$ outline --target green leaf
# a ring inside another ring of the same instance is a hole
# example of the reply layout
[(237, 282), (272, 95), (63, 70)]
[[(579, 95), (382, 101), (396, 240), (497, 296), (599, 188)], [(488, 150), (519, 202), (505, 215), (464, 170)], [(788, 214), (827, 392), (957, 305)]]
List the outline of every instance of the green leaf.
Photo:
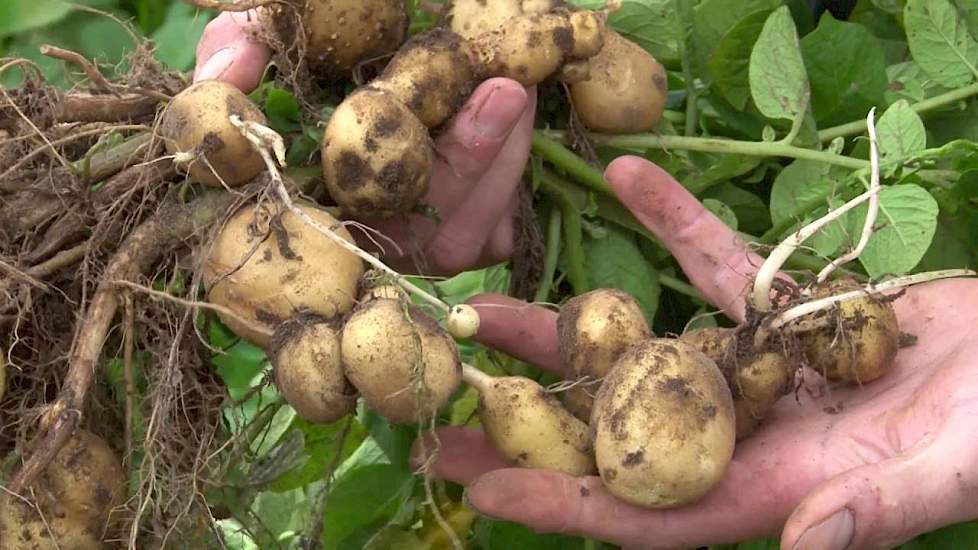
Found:
[(808, 83), (797, 34), (788, 8), (784, 5), (769, 16), (751, 54), (749, 70), (749, 78), (752, 97), (759, 110), (768, 118), (793, 120), (807, 108), (809, 90)]
[(749, 14), (760, 11), (776, 9), (780, 4), (780, 0), (704, 0), (694, 7), (692, 36), (696, 59), (696, 63), (705, 68), (722, 38), (741, 20), (741, 14)]
[(796, 160), (779, 173), (771, 189), (770, 208), (772, 224), (778, 225), (789, 219), (798, 219), (807, 213), (799, 213), (798, 209), (816, 199), (823, 198), (827, 199), (843, 190), (841, 186), (848, 174), (846, 170), (819, 162), (804, 160)]
[(364, 424), (375, 441), (381, 446), (392, 465), (410, 471), (409, 458), (411, 447), (417, 435), (417, 430), (414, 426), (394, 425), (371, 409), (366, 409), (364, 416)]
[(920, 153), (926, 149), (926, 132), (923, 122), (918, 114), (912, 110), (907, 100), (900, 100), (887, 110), (879, 120), (876, 125), (880, 156), (882, 162), (902, 162)]
[(972, 82), (978, 72), (978, 44), (968, 32), (966, 25), (958, 16), (956, 9), (946, 0), (908, 0), (904, 10), (904, 18), (909, 46), (914, 59), (934, 80), (947, 87), (959, 87)]
[(978, 210), (966, 208), (952, 215), (942, 212), (939, 216), (934, 238), (929, 249), (917, 267), (918, 271), (927, 271), (970, 267), (975, 268), (978, 264), (978, 252), (973, 243), (978, 241)]
[(735, 154), (718, 154), (690, 153), (689, 156), (692, 162), (689, 173), (682, 178), (683, 185), (694, 195), (699, 195), (713, 186), (750, 172), (759, 165), (761, 157)]
[[(620, 34), (641, 46), (663, 63), (677, 62), (679, 58), (678, 41), (680, 37), (680, 29), (673, 4), (674, 0), (624, 0), (619, 10), (610, 16), (609, 22)], [(605, 0), (573, 0), (572, 4), (589, 9), (602, 9), (605, 5)]]
[(729, 207), (737, 217), (739, 226), (742, 231), (752, 234), (761, 234), (772, 225), (767, 206), (763, 200), (753, 193), (728, 182), (725, 182), (708, 190), (702, 197), (719, 200)]
[[(920, 261), (930, 246), (936, 229), (939, 209), (936, 201), (925, 189), (913, 184), (883, 187), (880, 196), (880, 209), (876, 224), (880, 228), (873, 234), (859, 258), (870, 277), (877, 278), (886, 275), (901, 275), (910, 272)], [(866, 205), (853, 212), (851, 227), (862, 228), (867, 210)]]
[(480, 548), (487, 550), (530, 549), (535, 550), (583, 550), (584, 543), (581, 539), (563, 535), (543, 535), (535, 533), (525, 526), (515, 523), (479, 518), (474, 527), (475, 538)]
[(189, 4), (184, 2), (173, 2), (168, 8), (164, 22), (151, 36), (156, 48), (155, 53), (157, 58), (171, 70), (186, 71), (192, 68), (195, 58), (196, 47), (210, 17)]
[(864, 117), (868, 110), (883, 103), (883, 94), (888, 84), (883, 51), (878, 39), (861, 25), (838, 21), (832, 17), (822, 17), (816, 30), (801, 40), (801, 49), (811, 88), (811, 105), (819, 126), (831, 126)]
[(22, 32), (52, 24), (64, 17), (72, 11), (70, 3), (60, 0), (4, 0), (0, 5), (0, 37)]
[(958, 11), (960, 16), (964, 18), (965, 23), (969, 31), (972, 36), (978, 38), (978, 0), (954, 0), (954, 3)]
[(323, 478), (336, 458), (337, 450), (341, 453), (339, 460), (345, 460), (358, 448), (367, 436), (367, 431), (356, 419), (351, 419), (352, 425), (340, 450), (340, 440), (347, 420), (342, 420), (328, 425), (312, 424), (296, 416), (290, 429), (303, 433), (304, 441), (305, 460), (300, 466), (282, 475), (269, 486), (270, 490), (281, 492), (303, 487)]
[(901, 546), (899, 550), (926, 550), (971, 548), (978, 539), (978, 522), (973, 522), (962, 523), (945, 527), (934, 532), (922, 535), (910, 542)]
[(720, 40), (708, 64), (711, 79), (728, 101), (738, 109), (744, 109), (750, 98), (750, 86), (748, 74), (751, 52), (763, 28), (764, 24), (772, 10), (766, 9), (746, 15), (738, 21)]
[(409, 495), (415, 479), (403, 469), (389, 464), (376, 464), (361, 467), (351, 471), (337, 481), (330, 491), (321, 540), (324, 550), (333, 550), (351, 547), (343, 540), (363, 529), (375, 525), (380, 528), (384, 522), (395, 515), (402, 500)]
[(706, 209), (715, 215), (727, 226), (734, 230), (738, 230), (738, 220), (736, 215), (731, 208), (719, 200), (708, 198), (702, 200), (702, 203)]
[[(252, 507), (254, 517), (259, 519), (261, 523), (261, 528), (251, 529), (257, 536), (256, 542), (260, 548), (276, 548), (280, 542), (285, 542), (293, 538), (302, 531), (308, 520), (309, 510), (311, 504), (301, 488), (284, 493), (264, 492), (258, 494)], [(294, 533), (290, 537), (287, 533)]]
[(634, 234), (612, 226), (607, 226), (607, 236), (601, 239), (589, 238), (585, 239), (584, 246), (589, 281), (591, 288), (615, 288), (625, 291), (638, 301), (650, 323), (654, 318), (661, 290), (658, 281), (657, 274), (650, 264), (646, 261), (636, 243)]

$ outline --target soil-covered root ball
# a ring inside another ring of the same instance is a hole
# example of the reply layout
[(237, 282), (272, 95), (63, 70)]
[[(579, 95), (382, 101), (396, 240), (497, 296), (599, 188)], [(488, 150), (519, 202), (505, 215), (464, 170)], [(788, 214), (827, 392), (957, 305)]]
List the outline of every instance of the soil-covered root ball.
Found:
[(347, 377), (359, 391), (368, 405), (391, 422), (399, 424), (411, 424), (428, 421), (449, 400), (461, 381), (461, 364), (454, 339), (430, 317), (419, 309), (407, 305), (398, 300), (379, 298), (363, 303), (355, 309), (344, 326), (341, 339), (342, 361)]
[(576, 476), (588, 475), (594, 472), (594, 460), (587, 425), (573, 416), (555, 397), (531, 379), (516, 376), (491, 378), (487, 376), (479, 380), (477, 388), (480, 393), (479, 416), (484, 430), (502, 456), (516, 465), (523, 467), (553, 470)]
[(751, 339), (738, 339), (736, 330), (723, 328), (705, 328), (691, 331), (681, 336), (681, 340), (700, 350), (718, 365), (726, 377), (733, 396), (737, 425), (737, 439), (749, 436), (769, 413), (779, 399), (791, 390), (794, 370), (783, 352), (778, 349), (759, 351), (752, 349)]
[[(363, 261), (308, 224), (289, 210), (278, 211), (274, 204), (245, 206), (229, 220), (215, 239), (211, 253), (205, 265), (204, 278), (209, 301), (229, 309), (247, 322), (228, 315), (219, 314), (223, 322), (242, 338), (262, 347), (267, 347), (271, 340), (270, 335), (280, 323), (301, 311), (307, 310), (328, 318), (348, 312), (354, 305), (357, 293), (358, 281), (364, 270)], [(308, 205), (298, 204), (298, 208), (321, 225), (334, 231), (348, 241), (353, 242), (351, 234), (328, 212)]]
[(678, 340), (652, 338), (641, 342), (622, 355), (606, 378), (598, 393), (591, 422), (597, 466), (603, 482), (612, 494), (632, 504), (650, 508), (673, 508), (696, 501), (708, 492), (724, 474), (733, 454), (735, 439), (735, 417), (730, 390), (715, 363), (696, 349)]
[[(899, 349), (900, 333), (897, 319), (891, 304), (878, 296), (868, 295), (862, 298), (841, 302), (835, 307), (823, 310), (813, 315), (813, 319), (825, 323), (822, 327), (809, 333), (801, 333), (805, 355), (809, 366), (830, 380), (857, 384), (869, 382), (882, 376), (891, 365)], [(813, 294), (813, 298), (822, 298), (860, 289), (861, 285), (851, 280), (838, 280), (824, 283)]]
[(486, 69), (486, 75), (511, 78), (527, 86), (540, 83), (558, 70), (566, 62), (578, 59), (586, 59), (598, 53), (603, 46), (605, 30), (605, 16), (600, 13), (586, 10), (569, 12), (563, 9), (556, 9), (548, 13), (525, 14), (508, 20), (503, 27), (477, 36), (472, 41)]
[(598, 54), (588, 59), (589, 69), (588, 78), (570, 85), (571, 98), (576, 112), (585, 126), (594, 131), (612, 133), (636, 133), (649, 131), (657, 125), (665, 108), (668, 90), (666, 71), (647, 51), (608, 28), (605, 34), (604, 46)]
[(427, 129), (407, 106), (390, 93), (367, 88), (359, 90), (346, 98), (334, 112), (325, 131), (322, 149), (324, 180), (329, 194), (350, 216), (387, 217), (411, 211), (425, 195), (428, 189), (433, 153)]
[(340, 339), (341, 325), (338, 320), (328, 320), (312, 314), (300, 314), (280, 325), (276, 331), (269, 354), (273, 366), (276, 385), (285, 399), (301, 418), (313, 423), (330, 423), (336, 421), (355, 411), (357, 397), (355, 388), (346, 380), (341, 360)]
[(347, 75), (362, 61), (375, 58), (394, 51), (403, 43), (407, 34), (408, 19), (403, 0), (297, 0), (304, 5), (302, 21), (306, 34), (305, 55), (313, 69), (324, 69), (327, 73), (339, 76)]
[(101, 543), (98, 534), (76, 518), (69, 516), (62, 510), (45, 511), (43, 515), (39, 513), (36, 508), (20, 501), (11, 495), (4, 495), (0, 500), (0, 541), (4, 550), (53, 550), (60, 549), (83, 550), (101, 550), (106, 547)]
[[(591, 380), (599, 380), (610, 371), (615, 361), (631, 346), (648, 338), (652, 335), (640, 305), (633, 297), (620, 290), (604, 288), (577, 295), (562, 306), (557, 322), (560, 355), (564, 364), (578, 377), (588, 376)], [(565, 395), (565, 402), (578, 418), (587, 421), (590, 417), (590, 405), (596, 386), (578, 385), (568, 390)]]
[(177, 164), (196, 182), (214, 186), (237, 186), (249, 182), (265, 168), (262, 158), (252, 145), (229, 120), (230, 115), (236, 115), (243, 120), (267, 124), (267, 120), (261, 111), (237, 88), (230, 84), (215, 80), (200, 81), (187, 88), (171, 100), (161, 117), (160, 132), (169, 154), (190, 154), (189, 162)]
[(414, 37), (401, 48), (378, 78), (370, 82), (370, 87), (388, 92), (410, 108), (425, 127), (432, 128), (438, 127), (453, 115), (471, 93), (477, 81), (476, 57), (470, 43), (454, 33), (442, 28), (436, 28)]

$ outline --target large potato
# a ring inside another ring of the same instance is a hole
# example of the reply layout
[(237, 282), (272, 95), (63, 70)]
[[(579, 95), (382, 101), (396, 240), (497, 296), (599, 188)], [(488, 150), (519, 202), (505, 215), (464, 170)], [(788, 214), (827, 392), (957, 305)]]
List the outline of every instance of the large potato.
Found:
[(81, 521), (68, 516), (61, 510), (46, 512), (42, 518), (35, 508), (17, 500), (13, 496), (5, 495), (0, 500), (0, 546), (5, 550), (100, 550), (105, 548), (96, 534)]
[(449, 8), (447, 20), (450, 30), (466, 39), (471, 39), (488, 31), (498, 29), (508, 20), (523, 13), (522, 0), (453, 0)]
[(160, 126), (160, 132), (169, 154), (193, 153), (193, 160), (182, 166), (194, 181), (213, 186), (227, 185), (236, 186), (249, 182), (264, 169), (264, 161), (252, 145), (229, 120), (230, 115), (236, 114), (243, 120), (267, 124), (267, 120), (261, 111), (236, 87), (225, 82), (213, 80), (199, 82), (187, 88), (172, 99), (163, 113)]
[(651, 131), (658, 123), (666, 105), (668, 87), (665, 69), (643, 48), (623, 37), (611, 29), (605, 32), (604, 45), (598, 54), (588, 59), (589, 71), (588, 78), (572, 84), (570, 90), (575, 111), (586, 126), (593, 131), (621, 134)]
[(344, 326), (341, 339), (342, 360), (347, 377), (359, 391), (369, 406), (393, 423), (410, 424), (426, 422), (449, 400), (461, 381), (461, 365), (454, 339), (438, 325), (436, 321), (419, 310), (392, 299), (376, 298), (362, 304), (356, 308)]
[[(883, 375), (892, 364), (899, 349), (900, 332), (897, 319), (891, 304), (876, 296), (867, 297), (842, 302), (835, 308), (826, 309), (814, 314), (811, 318), (827, 320), (827, 326), (802, 335), (805, 354), (810, 367), (826, 376), (829, 380), (860, 384), (872, 381)], [(861, 285), (851, 280), (838, 280), (825, 283), (815, 290), (813, 298), (821, 298), (860, 289)]]
[(404, 8), (404, 0), (306, 0), (302, 20), (306, 34), (306, 57), (314, 68), (322, 68), (333, 74), (346, 75), (361, 61), (374, 58), (397, 50), (407, 35), (408, 18)]
[(522, 377), (498, 377), (480, 385), (479, 415), (483, 428), (501, 455), (518, 466), (559, 471), (576, 476), (586, 475), (594, 472), (594, 463), (587, 425), (573, 416), (559, 401), (533, 380)]
[(710, 359), (694, 348), (678, 340), (649, 339), (634, 346), (621, 356), (605, 379), (595, 401), (591, 425), (598, 470), (603, 482), (612, 494), (632, 504), (650, 508), (671, 508), (694, 502), (707, 493), (723, 475), (732, 457), (735, 441), (735, 416), (731, 394), (720, 371)]
[[(307, 310), (327, 318), (348, 312), (355, 303), (358, 281), (364, 269), (362, 260), (304, 222), (298, 215), (286, 210), (279, 214), (271, 204), (258, 207), (250, 205), (235, 214), (226, 224), (216, 238), (210, 256), (205, 264), (204, 279), (210, 302), (224, 306), (249, 322), (244, 323), (228, 315), (219, 316), (238, 336), (265, 348), (270, 342), (270, 336), (254, 327), (262, 327), (270, 334), (282, 322), (298, 312)], [(314, 207), (300, 204), (299, 208), (322, 226), (331, 228), (339, 222), (327, 212)], [(345, 228), (337, 226), (335, 232), (350, 242), (354, 240)]]
[(387, 217), (412, 210), (425, 195), (428, 189), (433, 154), (427, 129), (411, 111), (392, 94), (379, 90), (364, 88), (347, 97), (337, 108), (326, 127), (322, 148), (324, 180), (330, 196), (348, 213), (354, 216)]
[(341, 325), (314, 315), (300, 315), (280, 325), (276, 331), (269, 354), (274, 370), (276, 385), (286, 400), (302, 419), (315, 423), (331, 423), (344, 417), (356, 410), (356, 390), (345, 378), (341, 361), (340, 342)]

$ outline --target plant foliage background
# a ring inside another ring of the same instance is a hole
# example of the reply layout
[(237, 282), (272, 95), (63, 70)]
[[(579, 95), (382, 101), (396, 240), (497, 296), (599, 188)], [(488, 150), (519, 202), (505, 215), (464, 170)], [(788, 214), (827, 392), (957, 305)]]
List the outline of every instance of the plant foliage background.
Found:
[[(857, 124), (874, 105), (880, 113), (879, 132), (889, 185), (882, 195), (882, 226), (854, 269), (872, 278), (941, 268), (978, 267), (978, 78), (978, 0), (861, 0), (848, 23), (825, 16), (816, 24), (805, 0), (627, 0), (612, 20), (618, 30), (653, 53), (670, 71), (670, 104), (657, 136), (599, 142), (598, 157), (605, 160), (626, 152), (644, 154), (670, 171), (748, 241), (769, 244), (863, 189), (853, 170), (865, 164), (867, 146)], [(438, 501), (445, 516), (475, 547), (489, 549), (597, 548), (599, 543), (569, 537), (535, 534), (520, 526), (477, 517), (461, 504), (461, 487), (437, 484), (429, 497), (420, 478), (412, 475), (407, 455), (417, 430), (392, 426), (368, 411), (331, 426), (313, 426), (298, 419), (268, 384), (240, 405), (226, 408), (224, 418), (231, 430), (260, 425), (246, 457), (223, 484), (206, 494), (230, 549), (291, 548), (307, 524), (312, 500), (329, 491), (321, 538), (326, 550), (358, 548), (450, 548), (450, 542), (424, 505), (428, 497)], [(673, 259), (603, 192), (593, 170), (580, 163), (557, 161), (561, 150), (542, 133), (536, 143), (532, 174), (539, 219), (557, 275), (537, 295), (553, 303), (588, 288), (612, 285), (638, 297), (658, 333), (679, 332), (689, 323), (720, 323), (684, 279)], [(176, 0), (3, 0), (0, 4), (0, 56), (24, 56), (41, 64), (49, 81), (68, 87), (79, 77), (61, 63), (38, 55), (38, 45), (49, 43), (79, 51), (111, 73), (134, 46), (133, 33), (153, 39), (159, 59), (175, 70), (191, 70), (197, 41), (211, 15)], [(227, 352), (212, 358), (234, 401), (245, 397), (266, 380), (268, 365), (262, 353), (218, 327), (210, 335), (213, 344)], [(267, 84), (252, 95), (292, 139), (294, 156), (310, 150), (322, 128), (301, 123), (298, 106), (288, 92)], [(510, 271), (503, 265), (428, 284), (452, 303), (480, 292), (506, 292)], [(846, 247), (863, 223), (858, 210), (824, 232), (791, 267), (813, 270)], [(922, 536), (904, 548), (971, 548), (978, 544), (978, 524), (969, 523)], [(513, 372), (541, 379), (539, 371), (483, 347), (464, 345), (465, 359), (490, 372)], [(566, 105), (556, 87), (543, 89), (538, 128), (562, 129), (567, 121)], [(442, 419), (447, 423), (473, 422), (476, 394), (463, 388)], [(755, 145), (721, 152), (706, 146), (683, 146), (683, 136), (732, 138)], [(775, 140), (797, 131), (796, 147), (777, 149)], [(727, 548), (777, 548), (777, 541), (754, 541)], [(410, 2), (418, 29), (431, 22)], [(564, 175), (551, 178), (542, 168), (546, 160)], [(598, 0), (578, 0), (578, 5), (599, 6)]]

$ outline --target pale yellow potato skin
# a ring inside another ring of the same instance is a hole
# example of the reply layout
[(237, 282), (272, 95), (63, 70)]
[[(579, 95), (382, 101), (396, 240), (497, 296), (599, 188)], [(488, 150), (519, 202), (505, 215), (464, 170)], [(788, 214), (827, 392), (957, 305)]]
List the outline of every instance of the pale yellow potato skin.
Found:
[(341, 359), (340, 340), (340, 325), (314, 316), (301, 315), (280, 325), (276, 332), (269, 356), (273, 365), (276, 386), (285, 399), (301, 418), (313, 423), (327, 424), (341, 419), (355, 411), (357, 397), (355, 389), (345, 378)]
[(326, 127), (322, 148), (324, 181), (330, 195), (348, 215), (384, 218), (412, 210), (427, 193), (433, 157), (431, 142), (427, 129), (407, 106), (390, 93), (370, 88), (363, 88), (348, 96), (337, 108)]
[(303, 23), (306, 33), (306, 57), (314, 68), (322, 68), (331, 74), (348, 75), (359, 62), (396, 51), (407, 36), (408, 17), (404, 9), (404, 0), (305, 0)]
[(45, 511), (43, 518), (31, 507), (5, 494), (0, 501), (0, 541), (4, 550), (100, 550), (104, 548), (97, 535), (80, 521), (72, 517), (64, 517), (64, 512), (60, 510)]
[(400, 49), (379, 77), (370, 82), (370, 87), (386, 91), (401, 101), (417, 116), (423, 125), (429, 128), (439, 127), (456, 112), (475, 87), (477, 75), (476, 58), (470, 42), (447, 30), (437, 28), (412, 38)]
[[(254, 327), (262, 327), (270, 333), (281, 323), (300, 311), (307, 310), (327, 318), (349, 312), (355, 303), (358, 281), (364, 270), (363, 261), (311, 227), (291, 211), (284, 211), (276, 219), (277, 210), (269, 203), (257, 209), (252, 205), (245, 206), (228, 221), (217, 236), (205, 265), (203, 277), (209, 301), (227, 308), (249, 322), (245, 324), (230, 316), (218, 313), (224, 323), (239, 336), (265, 349), (272, 339)], [(339, 222), (326, 211), (299, 202), (298, 207), (321, 225), (330, 228)], [(345, 228), (337, 226), (334, 231), (352, 244), (353, 238)]]
[(575, 476), (587, 475), (594, 472), (594, 462), (587, 425), (576, 418), (560, 404), (558, 400), (533, 380), (522, 377), (501, 377), (492, 379), (480, 392), (479, 415), (484, 430), (502, 456), (516, 465), (523, 467), (559, 471)]
[(678, 340), (652, 338), (639, 343), (619, 358), (598, 393), (591, 420), (598, 471), (604, 484), (612, 494), (629, 503), (648, 508), (672, 508), (695, 502), (708, 492), (723, 476), (733, 455), (736, 428), (733, 401), (725, 380), (714, 362), (691, 346)]
[[(594, 380), (604, 377), (611, 369), (617, 358), (630, 347), (652, 336), (651, 332), (640, 306), (633, 297), (618, 289), (597, 289), (572, 298), (562, 306), (557, 322), (559, 345), (562, 362), (578, 377), (587, 376)], [(564, 397), (565, 405), (584, 421), (590, 417), (591, 395), (597, 391), (597, 385), (589, 385), (589, 392), (579, 386), (568, 390)]]
[[(899, 349), (900, 332), (897, 319), (891, 304), (881, 301), (878, 297), (868, 297), (841, 302), (835, 310), (831, 309), (815, 314), (820, 317), (830, 316), (830, 326), (816, 330), (807, 336), (804, 347), (809, 367), (822, 374), (829, 380), (857, 384), (870, 382), (882, 376), (892, 364)], [(850, 280), (838, 280), (825, 283), (812, 294), (815, 299), (862, 288), (859, 284)]]
[(571, 98), (576, 112), (584, 124), (593, 131), (618, 134), (646, 132), (653, 129), (658, 123), (665, 108), (668, 91), (667, 77), (664, 68), (645, 50), (609, 28), (605, 31), (604, 46), (598, 54), (588, 59), (589, 77), (570, 85)]
[(453, 0), (449, 9), (448, 22), (450, 29), (457, 34), (467, 39), (471, 39), (481, 34), (498, 28), (509, 19), (524, 13), (522, 0)]
[(434, 414), (446, 404), (460, 384), (462, 368), (454, 339), (431, 318), (416, 308), (408, 309), (398, 300), (377, 298), (359, 305), (346, 322), (341, 335), (341, 356), (347, 378), (358, 389), (368, 406), (393, 423), (410, 424), (429, 422)]
[(168, 154), (194, 153), (194, 159), (187, 164), (177, 166), (187, 172), (190, 180), (212, 186), (238, 186), (248, 183), (265, 168), (262, 158), (252, 145), (229, 120), (230, 115), (236, 114), (243, 120), (267, 124), (267, 119), (257, 106), (249, 100), (245, 94), (231, 84), (215, 80), (206, 80), (192, 85), (173, 98), (164, 111), (159, 128)]

